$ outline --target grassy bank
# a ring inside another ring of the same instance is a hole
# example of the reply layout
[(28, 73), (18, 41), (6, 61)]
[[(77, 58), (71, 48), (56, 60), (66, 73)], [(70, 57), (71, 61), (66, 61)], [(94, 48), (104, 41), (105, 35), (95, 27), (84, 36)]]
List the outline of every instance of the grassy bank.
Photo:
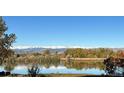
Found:
[[(40, 74), (35, 77), (105, 77), (105, 75), (100, 75), (86, 74)], [(6, 76), (7, 77), (30, 77), (32, 76), (27, 75), (14, 74)], [(4, 75), (3, 77), (5, 77)], [(1, 75), (1, 77), (2, 77), (2, 76)]]
[[(101, 62), (99, 61), (103, 62), (106, 58), (70, 58), (70, 60), (77, 61), (96, 61)], [(65, 61), (68, 59), (66, 58), (62, 58), (59, 60)]]

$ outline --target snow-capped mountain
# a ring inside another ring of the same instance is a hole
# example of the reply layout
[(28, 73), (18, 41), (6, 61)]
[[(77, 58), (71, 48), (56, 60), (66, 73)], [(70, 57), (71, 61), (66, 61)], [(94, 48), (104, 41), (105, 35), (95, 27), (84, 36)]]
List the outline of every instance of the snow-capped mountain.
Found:
[(43, 48), (54, 49), (67, 48), (89, 48), (87, 47), (75, 46), (14, 46), (10, 48), (15, 49), (23, 49), (36, 48)]
[(43, 46), (42, 47), (40, 46), (18, 46), (16, 47), (12, 47), (12, 48), (15, 52), (15, 53), (19, 54), (26, 53), (42, 53), (44, 50), (49, 49), (51, 53), (55, 53), (57, 51), (58, 53), (62, 53), (68, 48), (64, 47), (62, 47), (58, 46), (60, 47), (56, 46), (58, 47), (51, 46), (53, 47), (45, 46), (47, 47)]

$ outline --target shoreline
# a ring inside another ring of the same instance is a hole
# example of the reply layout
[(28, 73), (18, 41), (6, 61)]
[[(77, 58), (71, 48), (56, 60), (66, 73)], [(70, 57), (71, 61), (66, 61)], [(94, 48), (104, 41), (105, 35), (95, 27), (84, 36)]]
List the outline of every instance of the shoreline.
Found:
[[(105, 77), (107, 75), (101, 75), (87, 74), (39, 74), (34, 77)], [(0, 76), (1, 77), (33, 77), (29, 75), (16, 74), (12, 74), (10, 75), (4, 76)]]
[[(103, 61), (107, 58), (68, 58), (70, 59), (69, 60), (78, 61)], [(60, 58), (61, 61), (65, 61), (68, 60), (67, 58)]]

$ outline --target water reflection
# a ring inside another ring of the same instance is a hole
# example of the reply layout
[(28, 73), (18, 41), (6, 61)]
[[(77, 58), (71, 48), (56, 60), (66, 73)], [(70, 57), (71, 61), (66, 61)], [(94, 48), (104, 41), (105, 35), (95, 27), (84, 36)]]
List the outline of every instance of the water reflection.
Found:
[(2, 68), (4, 68), (4, 71), (10, 72), (12, 73), (10, 74), (19, 74), (28, 75), (32, 77), (35, 77), (39, 75), (40, 74), (94, 74), (98, 75), (105, 74), (104, 68), (105, 69), (103, 62), (38, 62), (40, 63), (36, 62), (31, 63), (27, 62), (17, 62), (13, 63), (9, 62), (11, 63), (6, 63), (2, 64), (0, 68), (1, 70), (0, 71), (3, 71)]
[(53, 62), (31, 62), (33, 63), (27, 62), (16, 62), (2, 63), (0, 67), (0, 75), (5, 75), (16, 74), (21, 75), (19, 74), (27, 75), (33, 77), (35, 77), (39, 75), (39, 73), (41, 77), (41, 74), (89, 74), (100, 75), (104, 75), (102, 74), (109, 76), (124, 76), (124, 65), (117, 64), (117, 61), (115, 65), (115, 63), (113, 63), (110, 59), (109, 62), (104, 62), (106, 61), (102, 62), (55, 62), (57, 61)]
[(70, 63), (66, 62), (63, 62), (64, 66), (68, 68), (69, 69), (73, 68), (77, 70), (86, 69), (90, 69), (94, 68), (95, 69), (104, 70), (105, 66), (102, 62), (68, 62)]
[(120, 60), (122, 59), (114, 58), (109, 58), (105, 60), (104, 63), (106, 67), (105, 68), (106, 75), (111, 76), (124, 76), (124, 61)]
[(28, 67), (28, 75), (32, 77), (36, 77), (37, 75), (38, 73), (39, 75), (40, 69), (37, 64), (34, 64)]
[(7, 63), (5, 64), (4, 65), (4, 70), (8, 72), (11, 72), (13, 69), (14, 71), (14, 69), (16, 65), (15, 64)]
[(112, 66), (108, 66), (108, 68), (107, 66), (105, 70), (106, 74), (106, 75), (111, 76), (124, 76), (124, 67)]
[(10, 75), (12, 70), (14, 70), (15, 66), (15, 64), (14, 64), (10, 62), (11, 63), (6, 63), (2, 64), (4, 63), (0, 64), (3, 65), (0, 67), (2, 67), (0, 71), (0, 75), (2, 76), (3, 75)]

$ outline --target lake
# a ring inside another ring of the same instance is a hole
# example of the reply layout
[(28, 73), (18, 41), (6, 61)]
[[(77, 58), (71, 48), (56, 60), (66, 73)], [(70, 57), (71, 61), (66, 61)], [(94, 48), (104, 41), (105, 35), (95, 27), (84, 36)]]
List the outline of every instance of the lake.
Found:
[[(36, 62), (32, 63), (26, 62), (22, 62), (20, 63), (4, 63), (0, 65), (0, 72), (4, 71), (7, 72), (5, 71), (11, 72), (11, 74), (27, 75), (32, 73), (39, 74), (80, 74), (95, 75), (106, 75), (107, 73), (105, 68), (105, 64), (104, 66), (103, 62), (51, 62), (53, 63), (48, 62), (38, 63)], [(119, 74), (118, 75), (119, 77)]]

